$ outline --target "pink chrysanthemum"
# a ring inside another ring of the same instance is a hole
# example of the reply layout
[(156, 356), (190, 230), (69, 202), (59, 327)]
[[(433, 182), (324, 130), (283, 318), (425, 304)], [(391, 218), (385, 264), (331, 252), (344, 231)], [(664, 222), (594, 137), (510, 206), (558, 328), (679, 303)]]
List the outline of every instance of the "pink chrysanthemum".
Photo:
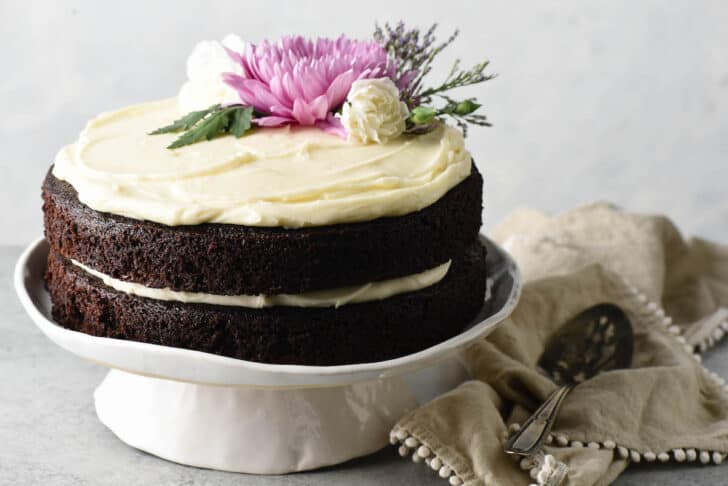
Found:
[(254, 107), (256, 111), (265, 115), (254, 119), (257, 124), (263, 126), (278, 126), (291, 123), (309, 126), (316, 126), (330, 132), (343, 135), (343, 129), (339, 120), (332, 113), (344, 103), (353, 82), (360, 79), (393, 77), (397, 68), (388, 60), (387, 53), (381, 45), (373, 41), (352, 40), (342, 35), (337, 39), (320, 38), (316, 40), (309, 40), (300, 36), (284, 37), (276, 43), (266, 41), (257, 45), (251, 45), (242, 53), (228, 51), (232, 58), (242, 66), (242, 74), (225, 73), (223, 78), (226, 83), (237, 91), (243, 104)]

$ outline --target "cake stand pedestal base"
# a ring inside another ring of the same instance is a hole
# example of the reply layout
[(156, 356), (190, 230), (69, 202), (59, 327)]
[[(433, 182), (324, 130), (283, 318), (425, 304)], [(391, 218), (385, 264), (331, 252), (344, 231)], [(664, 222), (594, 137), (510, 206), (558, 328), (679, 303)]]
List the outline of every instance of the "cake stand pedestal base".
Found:
[(124, 442), (131, 446), (168, 460), (193, 466), (229, 471), (262, 474), (279, 474), (312, 469), (339, 463), (374, 452), (387, 445), (391, 428), (406, 412), (461, 383), (467, 376), (456, 355), (437, 364), (406, 375), (334, 387), (273, 389), (195, 384), (149, 377), (112, 369), (94, 393), (96, 411), (100, 420)]

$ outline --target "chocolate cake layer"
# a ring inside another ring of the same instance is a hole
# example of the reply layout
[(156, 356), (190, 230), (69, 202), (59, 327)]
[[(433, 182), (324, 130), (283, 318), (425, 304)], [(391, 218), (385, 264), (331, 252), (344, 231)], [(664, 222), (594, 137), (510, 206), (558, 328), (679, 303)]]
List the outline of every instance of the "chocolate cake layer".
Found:
[(419, 273), (437, 266), (459, 254), (476, 239), (481, 223), (483, 179), (473, 164), (473, 173), (434, 204), (418, 212), (399, 217), (383, 218), (368, 222), (296, 229), (253, 227), (219, 224), (205, 224), (194, 226), (169, 226), (98, 212), (80, 202), (73, 187), (48, 173), (43, 185), (45, 234), (53, 250), (107, 275), (151, 287), (229, 295), (294, 293), (347, 286)]
[(98, 336), (132, 340), (200, 351), (260, 362), (318, 365), (332, 365), (383, 360), (412, 353), (436, 344), (459, 333), (483, 305), (486, 283), (485, 248), (476, 242), (454, 259), (447, 276), (437, 284), (415, 292), (402, 294), (382, 300), (330, 308), (275, 307), (266, 309), (255, 309), (202, 304), (188, 304), (137, 297), (116, 291), (51, 250), (46, 280), (53, 304), (53, 318), (67, 328)]

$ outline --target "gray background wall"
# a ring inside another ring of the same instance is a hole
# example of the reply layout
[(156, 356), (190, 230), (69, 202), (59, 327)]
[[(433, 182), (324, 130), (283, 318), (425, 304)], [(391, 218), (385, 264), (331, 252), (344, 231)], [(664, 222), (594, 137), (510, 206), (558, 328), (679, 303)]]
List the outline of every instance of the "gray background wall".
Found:
[(499, 79), (465, 93), (480, 97), (495, 127), (472, 130), (468, 145), (486, 176), (486, 226), (491, 226), (515, 206), (529, 205), (556, 212), (593, 199), (607, 199), (634, 210), (668, 213), (687, 232), (728, 240), (728, 3), (719, 1), (593, 1), (589, 2), (403, 1), (382, 0), (309, 2), (276, 0), (234, 1), (15, 2), (0, 0), (0, 228), (0, 244), (23, 244), (41, 233), (39, 190), (41, 179), (59, 146), (73, 141), (86, 120), (99, 112), (132, 103), (174, 95), (184, 79), (184, 60), (197, 40), (221, 38), (230, 31), (254, 41), (290, 33), (333, 36), (343, 32), (353, 36), (368, 36), (375, 20), (403, 20), (424, 26), (439, 20), (443, 34), (458, 26), (463, 31), (456, 47), (443, 56), (438, 78), (457, 54), (470, 64), (488, 56)]

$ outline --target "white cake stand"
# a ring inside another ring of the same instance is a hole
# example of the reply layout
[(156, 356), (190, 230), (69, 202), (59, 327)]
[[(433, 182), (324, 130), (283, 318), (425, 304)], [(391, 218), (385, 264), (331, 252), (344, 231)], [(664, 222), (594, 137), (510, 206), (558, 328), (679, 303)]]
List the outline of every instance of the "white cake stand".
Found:
[(188, 465), (229, 471), (264, 474), (278, 474), (311, 469), (338, 463), (374, 452), (387, 444), (389, 430), (404, 413), (460, 384), (468, 376), (460, 360), (460, 351), (470, 343), (487, 335), (512, 312), (520, 296), (521, 280), (516, 265), (506, 252), (482, 236), (489, 249), (488, 294), (480, 314), (463, 333), (420, 352), (387, 361), (337, 366), (272, 365), (240, 360), (194, 351), (138, 342), (96, 337), (65, 329), (52, 321), (50, 303), (42, 277), (45, 270), (49, 244), (42, 238), (30, 245), (18, 260), (15, 271), (15, 287), (21, 302), (34, 322), (46, 336), (66, 350), (111, 369), (94, 394), (96, 410), (100, 420), (127, 444), (166, 459)]

